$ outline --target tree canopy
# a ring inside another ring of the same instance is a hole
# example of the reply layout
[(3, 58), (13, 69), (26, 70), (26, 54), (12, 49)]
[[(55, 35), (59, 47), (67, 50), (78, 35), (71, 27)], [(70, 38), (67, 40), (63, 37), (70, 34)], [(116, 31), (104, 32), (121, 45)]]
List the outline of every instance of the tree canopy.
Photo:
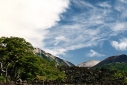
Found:
[[(41, 57), (39, 57), (35, 54), (33, 52), (33, 47), (30, 42), (25, 41), (25, 39), (17, 37), (1, 37), (0, 40), (0, 61), (2, 64), (3, 68), (0, 69), (5, 71), (5, 73), (1, 71), (1, 75), (5, 76), (7, 80), (15, 80), (20, 78), (24, 80), (32, 80), (36, 79), (45, 80), (47, 79), (48, 80), (63, 79), (64, 78), (64, 74), (59, 71), (55, 66), (54, 62), (50, 62), (46, 60)], [(57, 75), (60, 74), (62, 75)]]

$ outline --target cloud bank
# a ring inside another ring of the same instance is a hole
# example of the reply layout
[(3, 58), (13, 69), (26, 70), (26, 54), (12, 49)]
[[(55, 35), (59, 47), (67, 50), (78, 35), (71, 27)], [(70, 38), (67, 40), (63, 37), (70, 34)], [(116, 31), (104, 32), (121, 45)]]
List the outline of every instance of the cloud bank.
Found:
[(39, 47), (43, 47), (43, 42), (42, 42), (44, 38), (48, 31), (46, 30), (51, 27), (57, 24), (57, 22), (61, 20), (61, 14), (66, 11), (66, 7), (67, 9), (69, 5), (69, 0), (0, 0), (0, 36), (16, 36), (25, 38), (25, 39), (33, 44), (33, 46)]

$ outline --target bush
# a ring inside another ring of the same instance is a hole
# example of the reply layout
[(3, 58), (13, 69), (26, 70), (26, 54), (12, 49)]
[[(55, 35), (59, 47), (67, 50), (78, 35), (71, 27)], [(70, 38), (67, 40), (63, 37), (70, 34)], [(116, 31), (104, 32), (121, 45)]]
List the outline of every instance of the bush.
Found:
[(6, 82), (6, 78), (2, 76), (0, 76), (0, 82), (4, 82), (5, 83)]

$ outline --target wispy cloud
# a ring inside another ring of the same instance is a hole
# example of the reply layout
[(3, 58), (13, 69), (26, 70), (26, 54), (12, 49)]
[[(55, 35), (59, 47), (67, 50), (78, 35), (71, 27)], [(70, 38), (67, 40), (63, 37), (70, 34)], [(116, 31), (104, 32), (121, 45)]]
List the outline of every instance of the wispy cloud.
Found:
[(61, 14), (66, 11), (66, 7), (67, 9), (69, 5), (69, 0), (0, 0), (0, 36), (16, 36), (25, 38), (26, 40), (30, 42), (35, 46), (39, 47), (43, 47), (43, 42), (42, 42), (45, 37), (46, 33), (47, 35), (48, 30), (45, 30), (49, 28), (50, 28), (55, 25), (56, 25), (57, 22), (61, 20)]
[(114, 8), (115, 10), (119, 12), (119, 15), (121, 19), (120, 18), (120, 22), (121, 20), (125, 20), (127, 17), (126, 12), (127, 14), (127, 9), (126, 11), (127, 5), (127, 1), (125, 0), (119, 0), (117, 1), (116, 2)]
[[(79, 26), (75, 26), (79, 28), (76, 29), (74, 25), (74, 28), (72, 28), (73, 26), (71, 28), (71, 29), (65, 27), (59, 27), (61, 28), (60, 30), (58, 25), (58, 29), (57, 26), (53, 32), (52, 30), (52, 33), (48, 35), (48, 38), (50, 39), (45, 39), (45, 44), (46, 48), (47, 48), (51, 49), (55, 51), (59, 54), (62, 53), (58, 50), (64, 49), (65, 50), (61, 52), (66, 52), (70, 50), (73, 50), (85, 47), (97, 46), (95, 45), (101, 40), (100, 38), (102, 37), (99, 37), (96, 35), (100, 33), (100, 30), (88, 29), (83, 29)], [(68, 25), (67, 27), (69, 27)], [(58, 31), (55, 31), (56, 30)], [(51, 39), (53, 40), (50, 40)]]
[(89, 53), (86, 55), (89, 57), (102, 57), (106, 55), (104, 55), (99, 53), (91, 49)]
[[(117, 5), (112, 5), (111, 2), (108, 2), (96, 3), (96, 5), (83, 1), (72, 0), (72, 8), (70, 8), (67, 12), (71, 16), (65, 16), (63, 22), (65, 19), (66, 24), (62, 23), (62, 22), (53, 27), (52, 30), (49, 30), (49, 33), (45, 39), (45, 48), (53, 50), (57, 53), (55, 54), (60, 54), (59, 51), (61, 48), (62, 50), (64, 49), (63, 53), (68, 51), (87, 47), (91, 47), (99, 45), (99, 44), (102, 41), (109, 39), (113, 36), (113, 37), (116, 36), (121, 33), (121, 31), (125, 30), (126, 25), (125, 21), (122, 20), (121, 21), (121, 16), (118, 16), (114, 9), (114, 7)], [(75, 11), (73, 8), (73, 4), (76, 8), (77, 9), (79, 9), (80, 13), (75, 13), (76, 9)], [(55, 40), (60, 36), (64, 37), (62, 40)], [(124, 14), (122, 11), (120, 15)], [(103, 8), (101, 8), (97, 6), (101, 6)], [(56, 41), (57, 41), (57, 45), (56, 46)], [(72, 11), (71, 11), (72, 9), (74, 10)], [(118, 4), (120, 3), (116, 3)], [(119, 21), (120, 20), (120, 23)], [(121, 22), (122, 21), (122, 24)], [(48, 42), (50, 43), (47, 43)]]
[(109, 2), (101, 2), (103, 3), (99, 3), (96, 5), (106, 8), (111, 8), (112, 7), (110, 3), (109, 5)]
[(64, 36), (57, 36), (59, 37), (55, 37), (55, 42), (57, 42), (53, 45), (58, 45), (59, 43), (63, 41), (64, 42), (68, 41), (67, 40)]
[(127, 30), (127, 23), (125, 22), (121, 23), (123, 22), (116, 22), (116, 23), (113, 29), (114, 31)]
[(120, 41), (111, 41), (111, 45), (117, 50), (121, 50), (122, 51), (127, 50), (127, 38), (123, 38), (123, 39), (118, 40)]

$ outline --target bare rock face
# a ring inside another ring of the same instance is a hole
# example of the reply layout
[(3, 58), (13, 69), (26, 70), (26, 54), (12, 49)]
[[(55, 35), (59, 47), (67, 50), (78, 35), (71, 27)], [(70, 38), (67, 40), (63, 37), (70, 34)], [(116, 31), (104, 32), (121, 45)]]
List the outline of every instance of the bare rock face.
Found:
[(112, 56), (111, 56), (102, 61), (95, 66), (95, 67), (102, 66), (102, 65), (116, 62), (127, 62), (127, 55), (123, 54), (120, 55)]
[(71, 66), (69, 67), (74, 66), (76, 66), (70, 62), (69, 62), (65, 60), (55, 56), (42, 50), (39, 48), (34, 48), (34, 51), (33, 52), (39, 56), (40, 56), (50, 61), (56, 61), (54, 62), (58, 65)]
[(99, 63), (101, 61), (95, 60), (91, 60), (91, 61), (80, 63), (82, 64), (78, 64), (79, 67), (92, 67)]

